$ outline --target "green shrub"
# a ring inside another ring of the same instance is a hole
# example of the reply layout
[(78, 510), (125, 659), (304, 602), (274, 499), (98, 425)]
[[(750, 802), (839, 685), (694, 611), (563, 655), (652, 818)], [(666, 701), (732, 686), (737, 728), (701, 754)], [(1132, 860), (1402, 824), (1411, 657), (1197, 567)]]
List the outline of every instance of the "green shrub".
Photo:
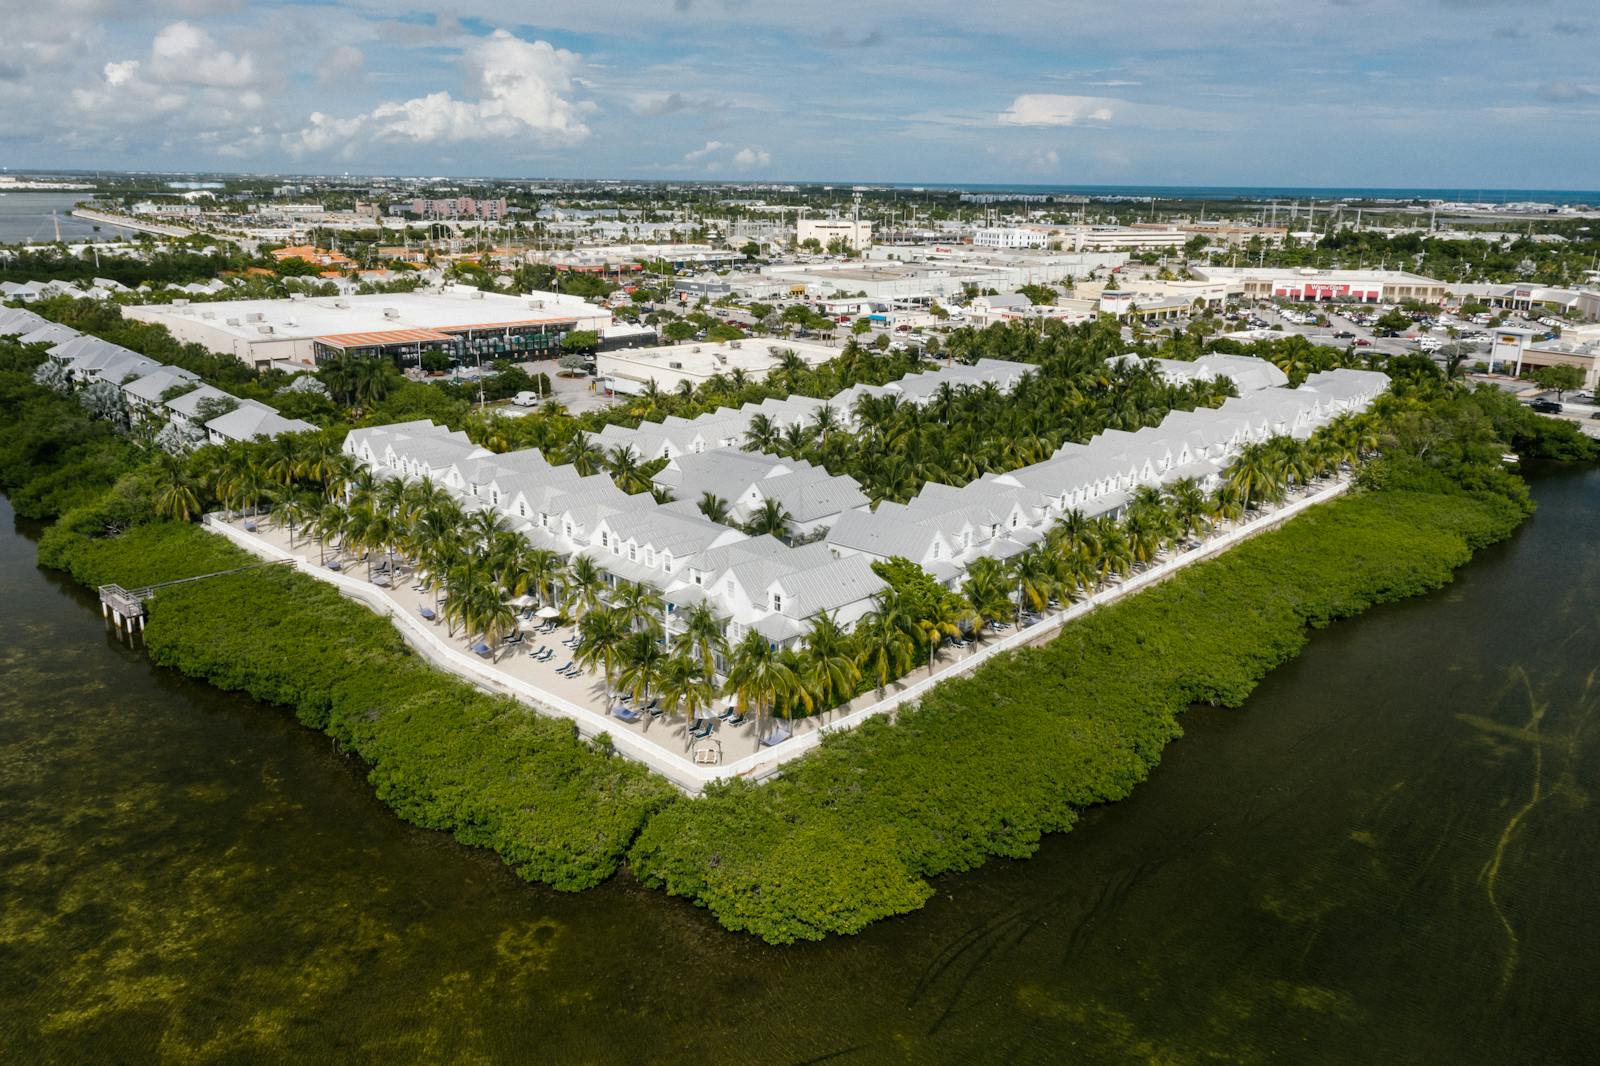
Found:
[[(370, 764), (369, 779), (380, 799), (414, 824), (451, 832), (462, 843), (494, 849), (519, 876), (569, 891), (591, 887), (615, 873), (646, 818), (675, 801), (676, 791), (636, 763), (604, 756), (579, 739), (571, 723), (540, 716), (514, 700), (490, 695), (427, 666), (410, 653), (392, 625), (321, 582), (285, 568), (267, 567), (160, 590), (150, 602), (146, 642), (152, 660), (221, 687), (292, 708), (303, 724), (326, 732)], [(41, 546), (41, 558), (90, 585), (114, 582), (130, 587), (246, 565), (259, 561), (198, 527), (152, 522), (111, 538), (94, 539), (64, 530)]]
[(1081, 807), (1125, 797), (1153, 769), (1167, 743), (1180, 734), (1179, 715), (1193, 701), (1238, 707), (1268, 671), (1299, 653), (1309, 628), (1442, 585), (1477, 545), (1509, 534), (1525, 513), (1513, 500), (1462, 494), (1378, 492), (1338, 500), (1130, 599), (1071, 623), (1048, 645), (1003, 655), (969, 677), (942, 685), (892, 725), (881, 721), (827, 739), (816, 753), (786, 767), (783, 777), (760, 788), (730, 788), (666, 809), (647, 824), (631, 854), (640, 878), (709, 907), (722, 924), (780, 943), (854, 931), (873, 920), (917, 908), (931, 891), (925, 877), (975, 867), (992, 855), (1020, 858), (1032, 854), (1045, 833), (1070, 830)]

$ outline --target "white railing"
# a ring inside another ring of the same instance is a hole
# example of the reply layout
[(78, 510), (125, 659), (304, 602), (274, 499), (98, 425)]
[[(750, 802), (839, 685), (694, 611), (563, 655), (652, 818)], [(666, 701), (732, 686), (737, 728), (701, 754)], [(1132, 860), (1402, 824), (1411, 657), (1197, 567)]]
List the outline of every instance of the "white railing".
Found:
[(301, 572), (330, 584), (393, 622), (407, 642), (434, 666), (454, 673), (490, 691), (516, 698), (544, 714), (573, 720), (580, 735), (588, 739), (607, 732), (617, 753), (641, 762), (693, 796), (710, 783), (739, 776), (760, 782), (778, 772), (783, 764), (814, 750), (828, 733), (850, 729), (917, 701), (939, 684), (970, 674), (995, 657), (1036, 642), (1068, 622), (1135, 593), (1191, 565), (1211, 557), (1318, 504), (1335, 498), (1349, 490), (1349, 481), (1338, 481), (1294, 502), (1219, 535), (1024, 628), (1019, 629), (931, 675), (911, 683), (820, 728), (790, 737), (772, 748), (718, 766), (697, 766), (685, 756), (654, 744), (627, 730), (613, 730), (607, 716), (492, 668), (478, 658), (450, 645), (431, 627), (390, 599), (384, 591), (362, 580), (295, 555), (212, 515), (206, 515), (205, 525), (256, 556), (292, 560)]

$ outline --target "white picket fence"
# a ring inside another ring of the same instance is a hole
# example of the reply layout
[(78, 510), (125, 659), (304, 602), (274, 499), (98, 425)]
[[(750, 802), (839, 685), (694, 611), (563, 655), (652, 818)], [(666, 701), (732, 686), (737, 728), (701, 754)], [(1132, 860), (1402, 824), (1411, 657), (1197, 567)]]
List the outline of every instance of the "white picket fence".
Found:
[(697, 795), (709, 783), (738, 776), (759, 782), (777, 773), (784, 763), (809, 753), (831, 732), (852, 729), (872, 718), (891, 713), (918, 700), (938, 684), (970, 674), (996, 656), (1036, 642), (1072, 620), (1135, 593), (1191, 565), (1224, 552), (1241, 541), (1284, 522), (1307, 509), (1346, 493), (1351, 483), (1341, 480), (1203, 543), (992, 643), (926, 677), (897, 689), (881, 699), (838, 718), (821, 729), (800, 733), (771, 748), (718, 766), (693, 765), (685, 755), (655, 745), (625, 729), (613, 730), (606, 716), (492, 668), (489, 664), (447, 643), (435, 630), (391, 600), (383, 590), (349, 574), (333, 571), (296, 556), (213, 515), (206, 516), (206, 526), (257, 557), (294, 560), (299, 571), (334, 586), (391, 621), (415, 650), (432, 664), (489, 690), (518, 699), (544, 714), (573, 720), (580, 735), (589, 739), (606, 732), (618, 753), (643, 763), (691, 795)]

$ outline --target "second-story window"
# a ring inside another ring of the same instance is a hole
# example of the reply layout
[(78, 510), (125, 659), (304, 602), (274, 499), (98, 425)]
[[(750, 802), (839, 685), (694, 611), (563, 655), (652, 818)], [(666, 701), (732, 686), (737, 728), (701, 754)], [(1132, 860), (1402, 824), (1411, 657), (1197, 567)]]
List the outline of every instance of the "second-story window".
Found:
[(774, 591), (771, 595), (771, 609), (776, 612), (781, 612), (783, 607), (783, 601), (781, 593)]

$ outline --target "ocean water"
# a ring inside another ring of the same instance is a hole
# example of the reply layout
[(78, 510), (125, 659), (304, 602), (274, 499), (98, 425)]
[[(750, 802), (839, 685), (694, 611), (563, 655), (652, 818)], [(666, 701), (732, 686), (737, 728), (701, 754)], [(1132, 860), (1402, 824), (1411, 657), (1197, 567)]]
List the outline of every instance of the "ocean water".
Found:
[(1015, 193), (1029, 195), (1078, 195), (1214, 201), (1256, 200), (1327, 200), (1351, 199), (1413, 201), (1439, 200), (1497, 204), (1535, 202), (1559, 205), (1600, 205), (1600, 190), (1506, 189), (1458, 187), (1434, 187), (1430, 188), (1245, 186), (961, 184), (953, 183), (887, 183), (884, 187), (904, 189), (955, 190), (972, 193)]
[(8, 191), (0, 195), (0, 244), (47, 242), (55, 240), (56, 223), (59, 222), (61, 239), (68, 242), (91, 240), (107, 241), (133, 235), (133, 231), (120, 227), (72, 217), (70, 213), (75, 206), (92, 198), (85, 192), (63, 191)]

